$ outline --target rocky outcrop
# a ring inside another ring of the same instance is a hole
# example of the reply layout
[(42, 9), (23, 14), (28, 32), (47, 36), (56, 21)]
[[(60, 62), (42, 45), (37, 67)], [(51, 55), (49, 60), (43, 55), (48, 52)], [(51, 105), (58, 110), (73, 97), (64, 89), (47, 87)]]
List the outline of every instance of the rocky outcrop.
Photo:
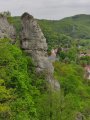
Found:
[(46, 73), (46, 79), (49, 83), (51, 88), (59, 90), (60, 89), (60, 85), (59, 85), (58, 81), (53, 78), (53, 73), (54, 69), (52, 65), (53, 64), (49, 62), (47, 52), (47, 45), (46, 40), (38, 24), (37, 25), (37, 21), (33, 18), (34, 17), (28, 14), (29, 13), (24, 13), (21, 18), (22, 22), (22, 29), (20, 37), (21, 41), (21, 48), (31, 56), (32, 56), (32, 58), (34, 62), (36, 67), (36, 71), (37, 73), (44, 72)]
[(7, 17), (3, 16), (5, 15), (0, 14), (0, 38), (11, 38), (13, 43), (14, 40), (15, 42), (16, 34), (14, 27), (11, 25), (9, 23), (7, 19)]

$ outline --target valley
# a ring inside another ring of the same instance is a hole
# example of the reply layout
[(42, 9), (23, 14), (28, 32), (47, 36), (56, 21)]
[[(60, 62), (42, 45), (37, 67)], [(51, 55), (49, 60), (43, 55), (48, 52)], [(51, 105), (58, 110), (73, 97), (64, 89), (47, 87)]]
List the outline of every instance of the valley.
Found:
[(90, 120), (90, 15), (81, 14), (73, 16), (59, 20), (42, 20), (36, 19), (28, 13), (24, 13), (22, 16), (18, 16), (12, 17), (11, 14), (6, 14), (7, 12), (4, 15), (3, 12), (0, 16), (0, 120)]

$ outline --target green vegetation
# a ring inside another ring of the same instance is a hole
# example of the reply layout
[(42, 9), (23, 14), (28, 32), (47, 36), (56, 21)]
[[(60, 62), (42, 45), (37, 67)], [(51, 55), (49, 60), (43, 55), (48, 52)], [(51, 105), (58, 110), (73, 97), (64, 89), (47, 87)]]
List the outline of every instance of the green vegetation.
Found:
[[(11, 45), (7, 39), (2, 39), (4, 40), (0, 40), (0, 120), (14, 120), (12, 119), (21, 120), (28, 120), (34, 118), (35, 118), (36, 114), (36, 109), (34, 105), (34, 98), (35, 94), (38, 95), (38, 90), (30, 84), (31, 82), (31, 77), (29, 77), (27, 70), (28, 69), (27, 66), (28, 62), (26, 57), (22, 54), (21, 50), (14, 45)], [(30, 63), (30, 60), (29, 61)]]
[[(72, 46), (72, 45), (74, 41), (76, 42), (77, 40), (77, 44), (82, 46), (85, 45), (84, 49), (87, 45), (88, 48), (90, 48), (90, 23), (89, 25), (90, 21), (90, 15), (86, 15), (82, 14), (80, 15), (78, 15), (62, 19), (63, 20), (37, 20), (46, 38), (48, 45), (49, 51), (53, 48), (64, 46), (64, 47), (68, 47)], [(15, 16), (17, 17), (8, 17), (10, 23), (12, 23), (15, 27), (18, 35), (21, 29), (21, 21), (19, 16)]]
[(7, 17), (9, 23), (13, 25), (16, 29), (17, 36), (18, 34), (19, 36), (19, 33), (21, 29), (21, 22), (20, 17), (16, 16), (17, 17), (13, 17), (9, 16), (10, 17)]
[[(83, 72), (84, 72), (82, 68), (78, 65), (72, 64), (68, 64), (57, 62), (54, 63), (55, 69), (55, 74), (56, 80), (57, 78), (60, 82), (61, 86), (61, 91), (63, 94), (61, 107), (61, 120), (75, 120), (76, 117), (78, 113), (81, 113), (83, 115), (83, 119), (85, 120), (89, 120), (90, 118), (90, 107), (89, 109), (90, 103), (90, 87), (88, 83), (86, 83), (83, 77)], [(87, 116), (86, 114), (87, 112)]]
[[(48, 48), (49, 53), (52, 48), (59, 48), (59, 50), (57, 56), (59, 60), (54, 62), (53, 64), (55, 69), (54, 75), (55, 79), (59, 80), (61, 88), (60, 92), (54, 91), (56, 92), (53, 92), (49, 89), (47, 88), (47, 84), (45, 81), (45, 73), (43, 73), (39, 75), (36, 74), (34, 64), (32, 60), (27, 54), (22, 52), (18, 46), (17, 43), (14, 45), (11, 44), (9, 39), (0, 39), (0, 120), (76, 120), (78, 117), (83, 120), (90, 120), (90, 81), (85, 78), (84, 77), (85, 72), (82, 66), (89, 65), (90, 65), (90, 58), (89, 56), (85, 56), (79, 57), (80, 53), (85, 53), (86, 55), (90, 48), (90, 27), (89, 23), (90, 16), (88, 15), (78, 15), (76, 16), (75, 16), (56, 21), (46, 20), (38, 20), (38, 21), (47, 40), (49, 48), (49, 50)], [(20, 17), (12, 17), (8, 16), (8, 21), (15, 26), (17, 33), (18, 36), (21, 28), (21, 24)]]
[(50, 90), (46, 89), (46, 84), (44, 80), (44, 75), (38, 75), (35, 73), (33, 61), (15, 45), (10, 44), (8, 39), (2, 39), (4, 40), (0, 40), (0, 120), (67, 120), (74, 120), (77, 116), (80, 113), (85, 120), (89, 120), (90, 118), (89, 114), (90, 110), (89, 108), (90, 104), (90, 90), (89, 83), (85, 82), (84, 78), (83, 77), (83, 69), (79, 65), (73, 64), (69, 64), (61, 62), (56, 62), (54, 63), (55, 71), (55, 78), (59, 80), (61, 85), (61, 93), (55, 92), (52, 93)]
[[(52, 93), (51, 90), (50, 90), (46, 88), (46, 84), (44, 78), (44, 74), (40, 75), (37, 75), (35, 72), (34, 64), (33, 63), (30, 57), (29, 57), (24, 53), (15, 45), (10, 44), (10, 43), (9, 39), (1, 39), (0, 42), (0, 120), (43, 120), (55, 119), (57, 118), (58, 120), (60, 115), (59, 112), (59, 103), (57, 103), (57, 99), (59, 102), (60, 95), (57, 93)], [(58, 114), (57, 112), (56, 110), (58, 110)]]
[(52, 28), (52, 31), (57, 33), (62, 34), (60, 33), (76, 38), (90, 38), (90, 33), (89, 35), (90, 31), (90, 23), (89, 25), (90, 21), (90, 15), (86, 15), (82, 14), (83, 15), (78, 15), (62, 19), (63, 20), (55, 20), (57, 21), (51, 20), (40, 20), (39, 22), (42, 28), (43, 28), (47, 25), (51, 30)]

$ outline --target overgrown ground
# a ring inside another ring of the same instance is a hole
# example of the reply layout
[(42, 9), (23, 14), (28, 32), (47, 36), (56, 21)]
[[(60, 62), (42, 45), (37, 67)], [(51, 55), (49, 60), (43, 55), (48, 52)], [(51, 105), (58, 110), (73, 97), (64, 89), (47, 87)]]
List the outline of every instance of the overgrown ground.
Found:
[[(83, 118), (83, 120), (90, 120), (90, 81), (85, 79), (84, 76), (84, 70), (82, 66), (83, 65), (90, 64), (90, 57), (85, 57), (80, 59), (78, 56), (80, 52), (81, 51), (85, 51), (90, 49), (90, 40), (89, 35), (90, 31), (89, 24), (89, 16), (82, 15), (80, 16), (76, 16), (69, 18), (64, 19), (60, 21), (49, 21), (45, 20), (39, 21), (39, 23), (43, 31), (45, 36), (47, 39), (48, 44), (49, 48), (48, 51), (49, 53), (52, 48), (69, 48), (67, 52), (65, 51), (59, 51), (58, 55), (59, 61), (57, 61), (53, 64), (55, 68), (54, 76), (60, 82), (61, 88), (60, 92), (54, 92), (52, 93), (50, 89), (46, 89), (46, 85), (47, 83), (45, 81), (44, 74), (38, 76), (35, 72), (35, 67), (33, 62), (31, 58), (21, 51), (19, 47), (18, 42), (14, 45), (11, 45), (9, 39), (1, 39), (0, 42), (0, 120), (75, 120), (78, 116)], [(9, 17), (8, 19), (10, 23), (11, 23), (16, 27), (17, 33), (17, 38), (19, 42), (19, 36), (18, 36), (21, 28), (20, 17), (15, 17), (13, 18)]]

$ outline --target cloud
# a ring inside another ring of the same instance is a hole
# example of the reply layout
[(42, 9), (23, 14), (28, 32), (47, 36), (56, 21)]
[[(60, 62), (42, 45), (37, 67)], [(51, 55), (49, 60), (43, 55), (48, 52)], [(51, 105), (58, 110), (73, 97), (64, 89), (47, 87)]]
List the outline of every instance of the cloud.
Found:
[(12, 12), (12, 15), (20, 15), (24, 12), (26, 11), (33, 15), (37, 18), (55, 19), (60, 19), (64, 17), (73, 15), (78, 14), (89, 14), (90, 8), (90, 0), (0, 0), (0, 11), (4, 11), (8, 10)]

